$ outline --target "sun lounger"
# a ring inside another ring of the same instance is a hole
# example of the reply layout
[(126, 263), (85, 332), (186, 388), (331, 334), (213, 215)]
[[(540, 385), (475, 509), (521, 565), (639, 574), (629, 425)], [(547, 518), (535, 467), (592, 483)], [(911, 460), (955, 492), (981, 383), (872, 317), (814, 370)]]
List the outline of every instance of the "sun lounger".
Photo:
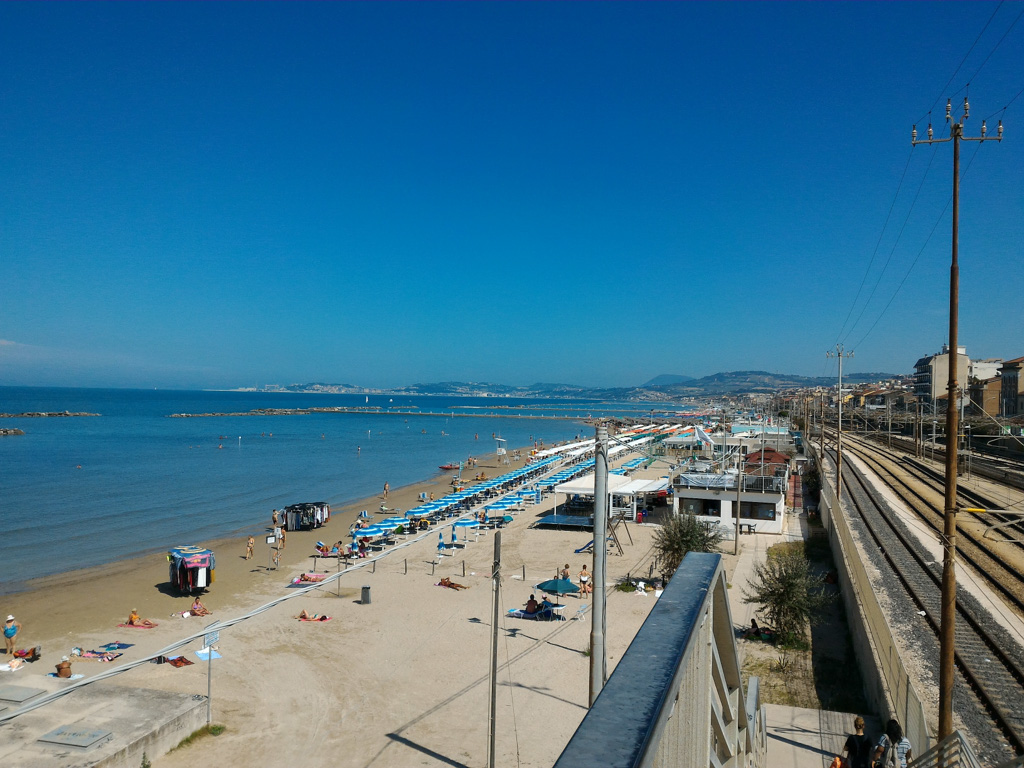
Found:
[(528, 613), (523, 609), (509, 609), (508, 616), (516, 618), (520, 618), (534, 620), (550, 620), (556, 615), (551, 608), (546, 608), (532, 613)]

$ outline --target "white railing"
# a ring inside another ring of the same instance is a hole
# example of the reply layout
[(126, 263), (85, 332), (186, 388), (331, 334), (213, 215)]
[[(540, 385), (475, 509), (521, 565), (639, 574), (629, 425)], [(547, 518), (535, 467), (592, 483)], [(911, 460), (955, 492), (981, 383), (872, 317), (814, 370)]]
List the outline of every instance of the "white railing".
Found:
[(625, 768), (687, 766), (718, 768), (761, 768), (766, 765), (767, 742), (766, 721), (757, 678), (750, 678), (744, 691), (722, 560), (720, 554), (688, 553), (588, 713), (555, 764), (555, 768)]

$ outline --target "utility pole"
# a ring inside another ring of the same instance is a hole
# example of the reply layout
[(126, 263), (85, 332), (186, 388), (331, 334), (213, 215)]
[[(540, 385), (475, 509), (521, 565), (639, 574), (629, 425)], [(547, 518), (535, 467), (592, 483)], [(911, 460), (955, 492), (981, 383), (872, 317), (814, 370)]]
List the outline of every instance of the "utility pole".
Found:
[(836, 352), (827, 351), (825, 356), (838, 358), (838, 422), (837, 426), (836, 495), (837, 504), (839, 508), (838, 512), (841, 512), (841, 502), (842, 490), (841, 481), (842, 459), (842, 407), (843, 403), (842, 386), (842, 374), (843, 358), (854, 358), (854, 351), (845, 352), (842, 344), (836, 344)]
[(943, 546), (944, 550), (941, 596), (939, 708), (938, 737), (940, 741), (950, 735), (953, 729), (952, 704), (955, 645), (956, 578), (955, 573), (956, 547), (956, 525), (958, 408), (955, 400), (959, 390), (957, 379), (958, 355), (958, 314), (959, 292), (958, 239), (959, 215), (959, 158), (961, 141), (1002, 140), (1003, 127), (1000, 119), (996, 137), (986, 137), (987, 127), (983, 120), (979, 137), (968, 137), (963, 134), (964, 123), (969, 118), (969, 103), (965, 96), (962, 116), (957, 122), (951, 118), (951, 99), (947, 102), (946, 121), (950, 128), (950, 137), (945, 139), (933, 139), (933, 127), (929, 124), (926, 140), (917, 140), (916, 125), (912, 131), (912, 145), (953, 142), (952, 217), (951, 259), (949, 301), (949, 351), (947, 393), (944, 520)]
[(501, 564), (501, 531), (495, 531), (494, 546), (494, 556), (492, 566), (492, 574), (493, 590), (491, 648), (491, 658), (489, 682), (490, 693), (488, 731), (488, 768), (495, 768), (496, 718), (497, 657), (498, 644)]
[(608, 485), (608, 429), (603, 423), (596, 426), (595, 455), (595, 502), (593, 532), (593, 544), (591, 638), (589, 706), (593, 706), (607, 679), (606, 650), (605, 646), (606, 630), (606, 608), (605, 591), (607, 548)]

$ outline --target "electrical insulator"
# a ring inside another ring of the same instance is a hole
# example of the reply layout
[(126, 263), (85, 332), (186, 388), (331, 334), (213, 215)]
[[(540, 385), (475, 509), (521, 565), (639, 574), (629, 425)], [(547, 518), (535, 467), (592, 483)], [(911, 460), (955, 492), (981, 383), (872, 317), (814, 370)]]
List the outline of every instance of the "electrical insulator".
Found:
[(985, 137), (987, 129), (985, 120), (983, 120), (981, 128), (981, 137)]
[(998, 136), (1001, 140), (1003, 133), (1003, 125), (1001, 119), (1000, 119), (998, 123)]
[(969, 117), (969, 105), (967, 97), (965, 97), (964, 100), (964, 116), (965, 118)]
[(946, 109), (946, 120), (949, 121), (951, 117), (951, 99), (948, 99)]
[(912, 131), (912, 141), (916, 141), (917, 140), (917, 136), (916, 125), (914, 125)]
[(928, 131), (928, 139), (932, 141), (933, 135), (933, 129), (931, 124), (929, 124)]

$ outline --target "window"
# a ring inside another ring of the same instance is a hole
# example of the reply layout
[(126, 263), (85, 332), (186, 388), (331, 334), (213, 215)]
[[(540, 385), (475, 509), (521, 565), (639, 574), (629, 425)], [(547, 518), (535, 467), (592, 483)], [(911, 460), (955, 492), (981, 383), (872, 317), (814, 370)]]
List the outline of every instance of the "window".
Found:
[(775, 504), (759, 502), (741, 502), (740, 517), (742, 518), (758, 520), (775, 520), (776, 514)]
[(721, 517), (721, 502), (718, 500), (694, 499), (680, 499), (679, 507), (681, 513), (699, 516)]

